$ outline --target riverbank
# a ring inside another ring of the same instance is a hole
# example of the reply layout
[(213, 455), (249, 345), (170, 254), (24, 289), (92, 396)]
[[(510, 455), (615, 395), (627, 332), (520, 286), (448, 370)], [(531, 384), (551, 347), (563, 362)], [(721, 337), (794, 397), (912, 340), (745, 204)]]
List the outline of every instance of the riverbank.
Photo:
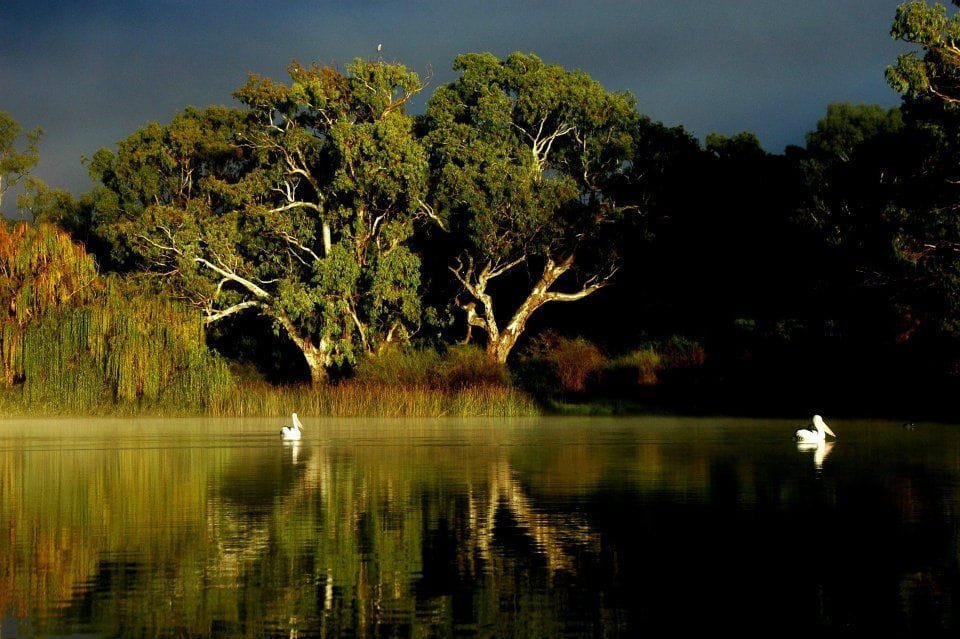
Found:
[(239, 382), (233, 391), (211, 399), (204, 405), (183, 405), (161, 398), (148, 402), (117, 401), (106, 396), (93, 401), (81, 401), (76, 398), (57, 397), (28, 402), (16, 388), (0, 392), (0, 414), (4, 417), (24, 417), (68, 415), (73, 416), (168, 416), (261, 417), (284, 415), (294, 411), (304, 414), (337, 417), (521, 417), (542, 415), (541, 409), (529, 395), (510, 386), (487, 384), (454, 388), (437, 388), (425, 385), (411, 386), (350, 382), (317, 387), (306, 385), (275, 386), (262, 382)]

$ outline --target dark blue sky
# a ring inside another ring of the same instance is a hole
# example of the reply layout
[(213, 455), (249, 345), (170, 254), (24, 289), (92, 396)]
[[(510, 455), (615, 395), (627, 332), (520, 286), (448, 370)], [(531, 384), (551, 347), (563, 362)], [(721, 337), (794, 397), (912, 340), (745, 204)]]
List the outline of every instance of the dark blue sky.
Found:
[(209, 0), (96, 1), (0, 0), (0, 111), (8, 111), (24, 126), (45, 128), (39, 176), (53, 186), (79, 193), (90, 187), (80, 158), (115, 143), (151, 120), (165, 122), (186, 105), (234, 104), (230, 94), (252, 72), (286, 81), (285, 70), (291, 59), (340, 65), (358, 57), (371, 57), (382, 42), (384, 59), (399, 61), (432, 78), (429, 90), (452, 79), (451, 62), (458, 53), (486, 50), (502, 56), (517, 50), (536, 53), (547, 62), (584, 70), (611, 90), (627, 90), (636, 96), (640, 111), (669, 125), (682, 125), (702, 140), (709, 132), (755, 131), (768, 151), (781, 152), (786, 144), (800, 144), (832, 101), (897, 105), (900, 97), (884, 84), (884, 70), (906, 46), (888, 36), (898, 0), (655, 0), (613, 1), (357, 2)]

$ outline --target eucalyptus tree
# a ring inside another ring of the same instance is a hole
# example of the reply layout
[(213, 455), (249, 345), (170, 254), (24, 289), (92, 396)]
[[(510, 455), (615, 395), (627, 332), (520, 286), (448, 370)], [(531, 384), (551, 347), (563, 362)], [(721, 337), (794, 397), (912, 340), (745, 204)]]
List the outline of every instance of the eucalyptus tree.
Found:
[[(897, 9), (890, 33), (896, 39), (918, 46), (922, 49), (922, 56), (916, 51), (909, 51), (899, 55), (895, 64), (887, 68), (886, 77), (891, 86), (909, 98), (933, 97), (951, 106), (960, 105), (960, 14), (949, 15), (945, 6), (939, 3), (931, 4), (917, 0), (901, 4)], [(960, 6), (960, 0), (952, 0), (952, 4)]]
[(116, 156), (100, 151), (91, 164), (105, 186), (93, 204), (101, 235), (111, 245), (114, 264), (148, 273), (174, 293), (195, 303), (209, 324), (248, 310), (263, 313), (301, 349), (315, 383), (324, 380), (330, 368), (391, 341), (405, 339), (418, 318), (419, 261), (406, 246), (426, 183), (428, 160), (413, 135), (412, 120), (404, 112), (404, 105), (421, 87), (418, 76), (398, 65), (358, 60), (343, 73), (331, 68), (290, 66), (290, 86), (253, 76), (235, 94), (246, 109), (189, 109), (166, 126), (150, 125), (120, 143)]
[(292, 337), (303, 348), (312, 370), (355, 359), (359, 352), (374, 352), (387, 343), (407, 340), (419, 321), (420, 260), (408, 247), (416, 219), (431, 213), (424, 201), (428, 175), (427, 155), (413, 130), (413, 119), (405, 112), (408, 101), (423, 89), (418, 75), (399, 64), (357, 60), (343, 74), (329, 67), (290, 65), (291, 85), (287, 87), (254, 76), (235, 94), (251, 111), (251, 123), (243, 143), (251, 151), (257, 167), (239, 184), (250, 204), (247, 209), (258, 214), (280, 240), (292, 266), (298, 263), (309, 286), (291, 286), (291, 281), (282, 281), (277, 297), (289, 316), (310, 329), (307, 334)]
[[(423, 122), (426, 142), (432, 153), (433, 191), (431, 210), (448, 230), (456, 248), (450, 270), (463, 289), (456, 302), (466, 315), (469, 336), (473, 326), (486, 333), (486, 352), (494, 361), (505, 362), (532, 314), (548, 302), (569, 302), (582, 299), (607, 285), (618, 267), (612, 228), (627, 210), (611, 195), (627, 166), (638, 116), (631, 96), (609, 93), (588, 75), (545, 64), (534, 55), (515, 53), (502, 60), (490, 54), (459, 55), (453, 67), (461, 73), (457, 80), (439, 88), (428, 103)], [(497, 306), (518, 299), (505, 313)], [(508, 279), (512, 283), (497, 290), (494, 284)], [(515, 277), (524, 271), (530, 278)]]
[(893, 228), (889, 242), (904, 285), (898, 298), (905, 326), (903, 335), (908, 336), (925, 328), (954, 338), (960, 335), (960, 261), (956, 258), (960, 247), (960, 218), (957, 214), (957, 184), (960, 179), (960, 25), (960, 14), (955, 10), (950, 14), (944, 5), (910, 1), (898, 7), (891, 29), (891, 36), (919, 48), (899, 55), (896, 63), (887, 68), (887, 79), (890, 85), (904, 95), (903, 108), (906, 130), (915, 149), (909, 173), (903, 177), (903, 196), (889, 206), (885, 213)]

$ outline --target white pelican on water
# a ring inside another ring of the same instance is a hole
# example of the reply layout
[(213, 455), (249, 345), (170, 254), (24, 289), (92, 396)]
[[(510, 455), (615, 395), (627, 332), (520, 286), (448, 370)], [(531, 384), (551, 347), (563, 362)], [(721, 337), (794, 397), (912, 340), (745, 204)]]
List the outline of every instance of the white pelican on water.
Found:
[(281, 436), (284, 441), (296, 441), (301, 439), (301, 433), (302, 425), (296, 413), (292, 413), (291, 417), (292, 425), (290, 426), (283, 426), (281, 430)]
[(812, 419), (814, 429), (801, 429), (797, 430), (794, 438), (799, 444), (821, 444), (825, 441), (827, 433), (836, 439), (835, 434), (823, 420), (820, 415), (814, 415)]

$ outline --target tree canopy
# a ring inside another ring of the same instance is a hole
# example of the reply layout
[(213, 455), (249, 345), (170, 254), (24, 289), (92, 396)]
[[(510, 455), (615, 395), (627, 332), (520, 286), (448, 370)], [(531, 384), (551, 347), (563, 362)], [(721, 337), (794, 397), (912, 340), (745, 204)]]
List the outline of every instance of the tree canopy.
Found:
[(329, 370), (385, 343), (407, 339), (419, 320), (419, 260), (406, 246), (414, 220), (421, 212), (427, 173), (426, 153), (413, 134), (412, 121), (403, 106), (422, 87), (417, 75), (398, 65), (358, 60), (343, 73), (327, 67), (290, 65), (290, 86), (253, 76), (235, 93), (246, 109), (189, 109), (165, 126), (152, 124), (120, 143), (116, 157), (105, 151), (97, 154), (91, 166), (104, 185), (94, 206), (101, 234), (112, 244), (114, 261), (126, 268), (142, 269), (202, 310), (208, 324), (251, 308), (267, 316), (301, 349), (315, 381), (323, 381)]
[[(624, 176), (638, 119), (631, 96), (609, 93), (585, 74), (546, 64), (535, 56), (516, 53), (502, 60), (488, 53), (459, 56), (453, 66), (462, 74), (455, 82), (438, 88), (429, 102), (422, 122), (432, 158), (434, 188), (432, 208), (450, 231), (457, 261), (450, 268), (464, 290), (460, 303), (470, 327), (479, 327), (486, 335), (488, 354), (504, 363), (531, 314), (547, 302), (579, 300), (606, 285), (617, 267), (611, 230), (627, 209), (613, 197), (613, 186)], [(532, 275), (518, 306), (504, 314), (495, 307), (494, 281), (521, 267)], [(557, 280), (568, 274), (566, 285)]]

